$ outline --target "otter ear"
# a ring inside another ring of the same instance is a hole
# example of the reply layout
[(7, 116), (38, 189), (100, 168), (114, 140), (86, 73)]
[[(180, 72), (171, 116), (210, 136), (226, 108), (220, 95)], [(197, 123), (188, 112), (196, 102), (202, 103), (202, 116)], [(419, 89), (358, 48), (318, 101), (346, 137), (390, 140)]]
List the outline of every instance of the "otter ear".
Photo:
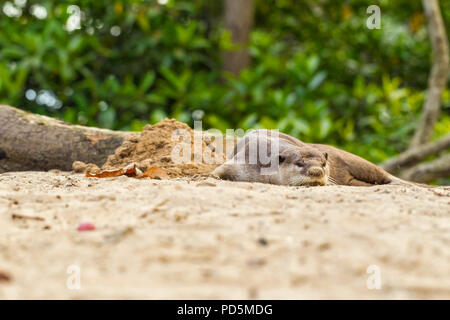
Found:
[(326, 152), (324, 152), (325, 159), (328, 160), (328, 153)]

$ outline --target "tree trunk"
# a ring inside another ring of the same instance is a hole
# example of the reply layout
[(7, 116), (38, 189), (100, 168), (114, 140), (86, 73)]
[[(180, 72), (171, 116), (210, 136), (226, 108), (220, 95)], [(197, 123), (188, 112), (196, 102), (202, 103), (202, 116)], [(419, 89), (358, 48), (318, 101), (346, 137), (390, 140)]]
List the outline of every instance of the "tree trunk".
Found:
[(131, 133), (79, 126), (73, 126), (59, 120), (44, 116), (32, 114), (6, 105), (0, 105), (0, 173), (8, 171), (47, 170), (53, 169), (72, 170), (72, 163), (77, 160), (89, 163), (94, 163), (101, 167), (109, 155), (113, 154), (116, 148), (121, 145), (124, 137)]
[(449, 54), (448, 41), (442, 17), (440, 11), (438, 0), (422, 0), (423, 5), (427, 22), (428, 29), (433, 51), (433, 64), (430, 76), (429, 76), (427, 96), (419, 125), (412, 140), (410, 147), (412, 148), (417, 147), (424, 143), (429, 141), (433, 133), (434, 125), (438, 118), (441, 106), (441, 95), (446, 85), (449, 68)]
[(253, 24), (254, 4), (254, 0), (225, 0), (224, 6), (225, 8), (225, 28), (231, 32), (232, 40), (233, 44), (240, 46), (238, 50), (229, 51), (225, 52), (223, 57), (224, 61), (224, 70), (228, 71), (236, 75), (240, 73), (241, 70), (249, 66), (250, 62), (250, 56), (247, 47), (249, 39), (249, 35)]

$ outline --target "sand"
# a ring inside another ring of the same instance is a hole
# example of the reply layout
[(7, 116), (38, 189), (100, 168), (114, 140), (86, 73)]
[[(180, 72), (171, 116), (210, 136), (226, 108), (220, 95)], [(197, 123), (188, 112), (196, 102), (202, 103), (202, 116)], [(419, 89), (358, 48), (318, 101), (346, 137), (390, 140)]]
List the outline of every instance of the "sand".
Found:
[[(366, 187), (329, 186), (323, 187), (292, 187), (221, 181), (210, 178), (182, 178), (166, 180), (137, 179), (124, 177), (101, 179), (87, 178), (80, 174), (53, 171), (39, 172), (6, 173), (0, 175), (0, 299), (95, 299), (312, 299), (316, 298), (349, 299), (450, 298), (450, 187), (427, 189), (416, 187), (384, 186)], [(367, 281), (378, 273), (381, 289), (368, 289)], [(82, 221), (95, 224), (96, 230), (80, 232), (76, 229)]]

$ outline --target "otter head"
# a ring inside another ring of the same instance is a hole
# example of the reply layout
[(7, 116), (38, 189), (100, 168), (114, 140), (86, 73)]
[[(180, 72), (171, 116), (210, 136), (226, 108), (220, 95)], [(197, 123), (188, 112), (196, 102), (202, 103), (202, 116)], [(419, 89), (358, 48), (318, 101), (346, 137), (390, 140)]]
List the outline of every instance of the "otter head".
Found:
[(327, 185), (330, 171), (328, 161), (328, 154), (312, 148), (306, 147), (302, 147), (298, 148), (296, 147), (285, 150), (279, 155), (280, 177), (283, 181), (288, 182), (285, 184), (296, 186), (320, 186)]

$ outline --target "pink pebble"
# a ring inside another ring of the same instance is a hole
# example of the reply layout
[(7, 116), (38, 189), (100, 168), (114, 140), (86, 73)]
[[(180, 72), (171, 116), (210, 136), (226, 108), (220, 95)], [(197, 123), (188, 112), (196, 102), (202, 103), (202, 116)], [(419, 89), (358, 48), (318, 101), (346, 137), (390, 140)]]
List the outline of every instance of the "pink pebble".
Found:
[(95, 230), (95, 225), (93, 223), (87, 222), (83, 222), (85, 223), (81, 223), (78, 227), (77, 230), (80, 231), (90, 231)]

